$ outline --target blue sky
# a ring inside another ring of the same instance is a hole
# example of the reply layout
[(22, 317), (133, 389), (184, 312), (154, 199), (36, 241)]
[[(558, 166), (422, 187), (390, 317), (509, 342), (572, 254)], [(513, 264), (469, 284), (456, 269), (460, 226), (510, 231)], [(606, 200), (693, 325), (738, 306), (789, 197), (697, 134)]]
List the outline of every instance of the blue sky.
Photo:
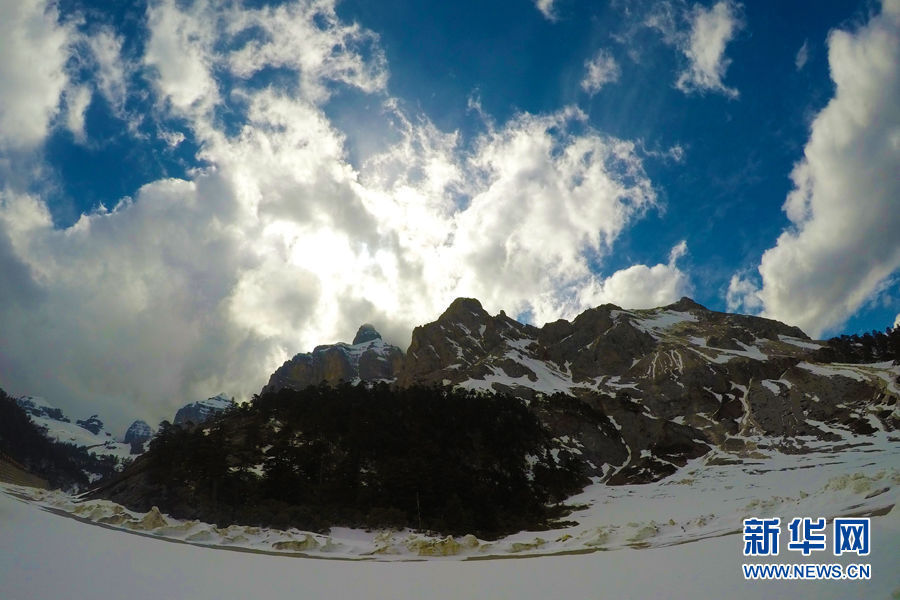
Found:
[(709, 308), (760, 314), (799, 326), (815, 337), (890, 327), (900, 315), (900, 188), (896, 174), (900, 156), (900, 7), (896, 2), (739, 2), (522, 0), (517, 2), (293, 1), (107, 3), (82, 1), (0, 0), (0, 288), (0, 384), (14, 392), (71, 398), (73, 408), (99, 402), (113, 412), (137, 411), (152, 422), (176, 404), (222, 391), (246, 398), (283, 359), (320, 343), (350, 338), (360, 322), (373, 322), (391, 342), (406, 346), (412, 326), (434, 319), (456, 295), (476, 296), (492, 313), (502, 309), (541, 324), (607, 301), (631, 308), (658, 306), (688, 294)]

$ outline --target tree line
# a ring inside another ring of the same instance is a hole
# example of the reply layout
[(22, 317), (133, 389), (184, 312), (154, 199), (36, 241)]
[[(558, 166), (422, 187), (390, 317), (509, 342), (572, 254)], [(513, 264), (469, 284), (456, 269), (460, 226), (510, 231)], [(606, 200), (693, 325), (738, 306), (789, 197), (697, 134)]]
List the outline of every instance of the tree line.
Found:
[[(520, 400), (509, 396), (435, 387), (394, 388), (383, 384), (371, 386), (345, 384), (266, 393), (203, 424), (184, 428), (164, 423), (146, 454), (123, 474), (123, 483), (109, 490), (106, 497), (119, 501), (140, 498), (135, 509), (146, 510), (152, 503), (176, 516), (223, 524), (237, 523), (323, 531), (333, 526), (410, 528), (447, 533), (475, 533), (487, 538), (548, 524), (562, 512), (555, 505), (587, 483), (580, 458), (555, 446), (545, 428)], [(126, 485), (130, 471), (136, 475), (131, 485)]]
[(900, 327), (888, 327), (882, 332), (875, 330), (862, 334), (843, 335), (827, 340), (827, 345), (818, 350), (813, 354), (815, 359), (822, 362), (867, 363), (893, 361), (896, 365), (900, 360)]
[(98, 457), (91, 454), (84, 448), (71, 444), (56, 442), (46, 437), (45, 432), (33, 422), (25, 411), (4, 390), (0, 389), (0, 450), (24, 466), (29, 471), (47, 480), (52, 487), (66, 489), (72, 491), (84, 491), (90, 483), (86, 472), (107, 476), (116, 471), (117, 462), (114, 457)]

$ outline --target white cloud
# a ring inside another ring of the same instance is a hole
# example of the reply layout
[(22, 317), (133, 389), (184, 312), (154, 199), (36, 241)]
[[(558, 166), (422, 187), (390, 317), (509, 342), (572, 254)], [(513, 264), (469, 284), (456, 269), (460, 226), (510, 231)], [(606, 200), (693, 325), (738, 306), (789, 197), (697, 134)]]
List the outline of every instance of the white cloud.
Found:
[(747, 277), (735, 273), (730, 280), (726, 295), (726, 306), (728, 311), (733, 312), (746, 311), (756, 315), (762, 308), (762, 302), (758, 296), (759, 286), (753, 282)]
[[(328, 97), (327, 83), (338, 82), (353, 86), (369, 93), (384, 89), (388, 75), (384, 54), (377, 45), (378, 36), (356, 24), (347, 25), (339, 21), (332, 2), (296, 2), (274, 7), (265, 7), (256, 11), (245, 11), (228, 26), (232, 33), (257, 27), (266, 32), (264, 40), (253, 40), (228, 56), (230, 71), (241, 77), (248, 77), (266, 67), (289, 67), (297, 70), (302, 95), (309, 100), (318, 102)], [(366, 61), (359, 59), (364, 51), (369, 55)]]
[(151, 79), (163, 100), (169, 101), (174, 109), (185, 113), (195, 109), (202, 111), (217, 100), (218, 89), (211, 72), (211, 52), (215, 34), (216, 20), (213, 14), (204, 14), (207, 4), (202, 0), (195, 3), (188, 12), (177, 7), (174, 0), (164, 0), (148, 7), (147, 18), (150, 35), (142, 62), (152, 70)]
[(144, 187), (133, 201), (124, 201), (112, 212), (87, 215), (67, 230), (55, 230), (43, 203), (34, 198), (5, 194), (0, 205), (0, 217), (17, 255), (28, 268), (39, 291), (36, 301), (7, 307), (0, 313), (6, 352), (2, 365), (4, 382), (69, 404), (79, 417), (91, 411), (110, 416), (119, 428), (124, 426), (121, 404), (143, 407), (142, 415), (156, 419), (169, 415), (180, 399), (202, 396), (219, 385), (242, 392), (250, 391), (240, 380), (255, 377), (253, 365), (262, 368), (266, 348), (256, 345), (253, 335), (231, 325), (225, 301), (243, 262), (253, 261), (252, 251), (241, 233), (218, 226), (216, 213), (208, 210), (197, 192), (209, 183), (163, 180)]
[[(193, 172), (188, 180), (152, 181), (109, 213), (102, 209), (64, 230), (55, 230), (43, 199), (0, 189), (0, 258), (3, 280), (11, 286), (0, 309), (0, 330), (4, 331), (4, 352), (0, 360), (0, 378), (10, 390), (42, 394), (67, 405), (77, 417), (91, 411), (108, 415), (117, 427), (133, 416), (121, 408), (137, 406), (148, 421), (169, 417), (175, 405), (223, 390), (243, 398), (258, 390), (273, 367), (293, 353), (352, 333), (363, 320), (380, 324), (377, 289), (392, 291), (390, 247), (385, 252), (376, 221), (361, 203), (355, 173), (344, 158), (343, 137), (311, 101), (322, 100), (323, 78), (372, 91), (386, 81), (382, 60), (375, 52), (363, 59), (354, 40), (374, 38), (356, 26), (342, 26), (334, 18), (333, 2), (300, 3), (285, 14), (236, 10), (221, 16), (202, 2), (182, 11), (172, 1), (153, 5), (148, 14), (149, 35), (142, 63), (149, 67), (160, 110), (187, 119), (192, 133), (202, 141), (208, 168)], [(319, 28), (321, 33), (291, 39), (294, 64), (275, 56), (277, 64), (294, 69), (308, 93), (294, 98), (271, 89), (258, 92), (235, 90), (233, 98), (248, 105), (246, 126), (236, 138), (224, 135), (211, 110), (224, 102), (213, 73), (232, 64), (233, 54), (219, 52), (238, 28), (252, 21), (256, 34), (278, 42), (291, 33), (288, 18), (309, 20), (304, 31)], [(114, 107), (123, 107), (131, 66), (115, 65), (123, 44), (113, 33), (103, 31), (86, 40), (94, 60), (95, 85)], [(162, 128), (159, 135), (174, 145), (184, 138), (183, 132)], [(385, 333), (402, 336), (403, 329), (383, 318)], [(78, 104), (71, 100), (73, 129), (80, 128)]]
[(92, 96), (90, 88), (86, 86), (75, 86), (69, 88), (66, 92), (66, 127), (73, 135), (77, 141), (82, 142), (86, 139), (85, 126), (85, 113), (90, 103)]
[(677, 261), (688, 253), (688, 249), (686, 240), (683, 240), (671, 249), (669, 256), (669, 264), (674, 265)]
[[(110, 211), (101, 208), (65, 230), (55, 229), (43, 198), (0, 190), (0, 275), (16, 292), (0, 292), (0, 330), (9, 342), (0, 358), (0, 378), (13, 392), (41, 394), (62, 403), (75, 417), (98, 411), (121, 428), (135, 415), (152, 422), (171, 415), (176, 405), (221, 391), (244, 398), (260, 389), (270, 372), (290, 355), (322, 343), (349, 339), (361, 322), (373, 322), (389, 340), (405, 347), (413, 325), (434, 319), (456, 295), (478, 296), (490, 311), (530, 312), (537, 323), (572, 316), (595, 302), (612, 301), (631, 307), (671, 302), (691, 287), (676, 262), (687, 251), (684, 242), (673, 248), (667, 264), (630, 266), (604, 279), (594, 273), (625, 229), (658, 203), (636, 144), (594, 131), (575, 107), (544, 115), (519, 114), (463, 145), (457, 132), (443, 132), (423, 116), (412, 116), (382, 94), (388, 74), (373, 34), (338, 21), (329, 2), (301, 2), (279, 9), (215, 13), (200, 2), (187, 12), (170, 2), (153, 6), (148, 16), (149, 36), (143, 63), (150, 66), (159, 109), (183, 118), (201, 147), (202, 167), (182, 179), (152, 181)], [(399, 140), (356, 169), (347, 162), (345, 137), (327, 117), (321, 103), (337, 84), (376, 94)], [(297, 89), (238, 87), (229, 91), (213, 75), (223, 67), (244, 78), (272, 63), (297, 75)], [(98, 90), (115, 99), (128, 93), (121, 77), (98, 68)], [(227, 134), (213, 109), (240, 105), (243, 125)], [(234, 48), (234, 36), (252, 25), (257, 41)], [(100, 45), (110, 57), (121, 52), (121, 45), (110, 35)], [(183, 134), (164, 127), (158, 135), (177, 144)], [(140, 406), (139, 415), (122, 408)]]
[(181, 144), (186, 139), (184, 134), (179, 131), (171, 131), (161, 128), (158, 132), (158, 138), (164, 141), (170, 148), (174, 148)]
[(709, 9), (695, 4), (690, 14), (690, 32), (688, 38), (679, 42), (679, 48), (688, 60), (690, 65), (678, 76), (676, 87), (686, 93), (711, 91), (721, 93), (732, 98), (737, 98), (739, 94), (738, 89), (727, 87), (723, 82), (730, 61), (724, 53), (727, 45), (742, 26), (742, 21), (739, 14), (740, 6), (728, 0), (719, 2)]
[(68, 81), (65, 69), (71, 33), (70, 27), (59, 23), (55, 5), (41, 0), (20, 0), (0, 3), (0, 147), (27, 149), (40, 145), (47, 134), (51, 120), (58, 113), (60, 97)]
[(535, 6), (545, 18), (551, 21), (556, 21), (558, 17), (555, 12), (554, 4), (556, 0), (534, 0)]
[(172, 0), (166, 0), (148, 9), (150, 35), (143, 63), (153, 70), (152, 80), (163, 98), (169, 101), (174, 109), (183, 113), (202, 114), (220, 101), (220, 89), (213, 72), (215, 68), (224, 69), (239, 78), (247, 79), (265, 68), (286, 68), (295, 73), (300, 95), (310, 102), (321, 103), (330, 96), (330, 86), (335, 83), (350, 85), (368, 93), (384, 89), (388, 76), (385, 57), (377, 44), (378, 36), (356, 24), (346, 25), (337, 18), (334, 0), (301, 0), (272, 7), (249, 9), (233, 6), (223, 9), (215, 3), (200, 1), (183, 10)]
[(795, 67), (798, 72), (803, 69), (807, 63), (809, 56), (808, 40), (804, 40), (803, 44), (798, 51), (795, 57)]
[(687, 253), (687, 243), (683, 240), (671, 250), (668, 263), (655, 265), (651, 267), (644, 265), (636, 265), (617, 271), (604, 280), (595, 280), (581, 292), (582, 305), (588, 306), (611, 303), (628, 308), (650, 308), (672, 303), (684, 296), (691, 295), (692, 289), (689, 278), (677, 265), (677, 260)]
[(96, 74), (94, 81), (97, 88), (109, 103), (115, 114), (121, 118), (125, 116), (125, 105), (128, 93), (128, 78), (136, 67), (124, 57), (122, 51), (123, 39), (110, 30), (105, 28), (85, 38), (96, 66)]
[(513, 303), (514, 313), (530, 308), (536, 321), (549, 320), (582, 307), (570, 306), (569, 290), (587, 283), (592, 277), (587, 260), (589, 256), (603, 257), (626, 225), (656, 203), (656, 197), (632, 143), (599, 135), (592, 130), (580, 135), (569, 132), (586, 117), (572, 109), (552, 115), (542, 116), (521, 115), (504, 128), (482, 139), (476, 155), (470, 159), (480, 175), (481, 186), (466, 209), (455, 217), (454, 250), (467, 269), (459, 282), (472, 287), (490, 306)]
[(403, 140), (384, 154), (373, 158), (361, 172), (366, 204), (372, 214), (378, 215), (381, 228), (395, 232), (401, 262), (415, 269), (416, 297), (429, 299), (420, 307), (422, 318), (428, 319), (458, 295), (477, 296), (490, 311), (530, 312), (537, 323), (574, 314), (586, 307), (578, 298), (578, 290), (594, 281), (588, 259), (603, 259), (622, 230), (656, 203), (655, 193), (632, 143), (604, 136), (585, 127), (585, 116), (574, 107), (548, 115), (521, 114), (498, 128), (492, 128), (477, 140), (471, 153), (459, 151), (457, 135), (441, 133), (428, 123), (414, 124), (401, 118)]
[(581, 88), (591, 95), (596, 94), (604, 85), (618, 80), (621, 72), (618, 64), (610, 53), (606, 50), (599, 50), (594, 57), (585, 63), (585, 76), (581, 83)]
[(893, 328), (897, 328), (900, 327), (900, 313), (898, 313), (893, 324)]
[(896, 175), (900, 159), (900, 17), (900, 1), (885, 1), (881, 13), (858, 31), (833, 30), (828, 39), (828, 58), (836, 90), (834, 98), (815, 118), (802, 160), (796, 164), (791, 175), (794, 186), (783, 207), (792, 225), (780, 235), (775, 246), (764, 253), (758, 270), (762, 281), (757, 292), (735, 284), (735, 290), (746, 292), (763, 307), (763, 314), (797, 325), (816, 337), (839, 326), (882, 287), (882, 283), (900, 267), (900, 211), (896, 202), (900, 195), (900, 182)]

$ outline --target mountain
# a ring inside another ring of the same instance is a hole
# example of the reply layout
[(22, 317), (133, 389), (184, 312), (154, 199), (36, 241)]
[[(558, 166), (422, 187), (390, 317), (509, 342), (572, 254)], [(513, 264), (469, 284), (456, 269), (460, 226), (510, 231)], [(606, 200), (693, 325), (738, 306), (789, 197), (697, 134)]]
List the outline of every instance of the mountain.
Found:
[(16, 403), (28, 414), (32, 422), (44, 431), (45, 436), (54, 441), (65, 444), (70, 444), (85, 450), (101, 462), (94, 467), (89, 467), (87, 474), (92, 481), (107, 473), (109, 464), (121, 466), (130, 456), (130, 446), (117, 440), (105, 430), (102, 422), (95, 414), (84, 420), (77, 420), (74, 424), (61, 410), (42, 398), (33, 396), (23, 396), (16, 399)]
[(46, 418), (60, 422), (71, 423), (70, 419), (65, 416), (61, 409), (54, 407), (42, 398), (30, 396), (23, 396), (16, 399), (16, 403), (30, 416), (34, 418)]
[(235, 404), (233, 399), (229, 399), (224, 394), (220, 394), (207, 399), (187, 404), (179, 409), (174, 417), (173, 424), (178, 425), (184, 425), (190, 423), (197, 425), (203, 423), (212, 417), (224, 411)]
[(130, 425), (125, 434), (124, 439), (124, 443), (130, 445), (132, 454), (141, 454), (145, 449), (145, 444), (153, 437), (153, 431), (149, 425), (143, 420), (136, 420)]
[(341, 381), (354, 382), (394, 381), (403, 359), (403, 353), (400, 348), (386, 343), (372, 325), (364, 324), (359, 329), (351, 344), (340, 342), (335, 344), (318, 346), (310, 353), (300, 353), (287, 361), (271, 375), (268, 383), (264, 388), (264, 392), (272, 392), (285, 388), (300, 390), (310, 385), (317, 385), (323, 381), (333, 385)]
[[(770, 319), (711, 311), (687, 298), (655, 309), (628, 310), (609, 304), (586, 310), (571, 321), (560, 320), (538, 327), (518, 322), (504, 314), (490, 315), (476, 299), (456, 299), (435, 321), (415, 328), (405, 356), (366, 325), (351, 344), (324, 346), (294, 357), (274, 373), (260, 395), (239, 411), (230, 411), (204, 428), (164, 428), (145, 455), (94, 494), (142, 511), (156, 505), (181, 518), (322, 529), (335, 525), (429, 528), (445, 532), (466, 531), (474, 523), (485, 536), (550, 525), (551, 515), (531, 501), (565, 498), (589, 481), (611, 485), (651, 483), (675, 474), (692, 460), (707, 455), (705, 466), (728, 464), (747, 469), (763, 456), (839, 450), (864, 444), (865, 436), (900, 426), (900, 366), (889, 363), (850, 364), (821, 362), (823, 342), (814, 341), (797, 328)], [(385, 369), (374, 376), (362, 368), (366, 354)], [(501, 498), (519, 498), (513, 505), (496, 512)]]
[[(16, 430), (5, 434), (9, 445), (5, 451), (34, 471), (43, 475), (55, 486), (78, 489), (122, 469), (129, 456), (128, 447), (115, 441), (109, 433), (103, 431), (101, 422), (95, 416), (73, 424), (65, 414), (42, 398), (31, 396), (24, 396), (14, 399), (1, 392), (0, 397), (7, 404), (5, 417), (9, 422), (4, 424)], [(22, 421), (27, 420), (27, 427)]]
[(152, 437), (153, 433), (149, 425), (144, 420), (136, 420), (131, 424), (127, 430), (123, 441), (128, 444), (137, 443), (142, 443), (147, 441)]
[(475, 299), (457, 299), (436, 321), (416, 328), (396, 384), (432, 383), (511, 393), (527, 401), (542, 395), (565, 394), (604, 416), (598, 428), (562, 409), (538, 408), (542, 420), (558, 437), (571, 439), (591, 465), (592, 474), (613, 483), (650, 481), (668, 475), (714, 446), (747, 458), (759, 444), (774, 445), (792, 453), (817, 443), (850, 440), (878, 429), (895, 430), (900, 423), (897, 405), (899, 368), (888, 363), (837, 366), (814, 360), (824, 343), (811, 340), (800, 329), (764, 318), (710, 311), (687, 297), (671, 305), (647, 310), (626, 310), (610, 304), (587, 310), (571, 321), (557, 320), (540, 328), (518, 322), (501, 313), (491, 317)]

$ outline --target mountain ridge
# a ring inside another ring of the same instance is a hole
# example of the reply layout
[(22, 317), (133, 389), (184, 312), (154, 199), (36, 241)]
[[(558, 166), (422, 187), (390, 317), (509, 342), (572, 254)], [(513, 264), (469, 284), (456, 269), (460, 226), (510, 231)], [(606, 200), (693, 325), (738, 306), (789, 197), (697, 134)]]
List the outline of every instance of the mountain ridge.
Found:
[[(573, 396), (604, 416), (607, 426), (589, 430), (549, 407), (535, 408), (557, 433), (585, 444), (591, 475), (613, 483), (649, 481), (671, 474), (688, 460), (714, 447), (749, 456), (757, 445), (773, 443), (792, 453), (822, 442), (836, 442), (881, 429), (895, 430), (900, 422), (897, 407), (899, 370), (890, 365), (839, 367), (816, 360), (828, 343), (815, 341), (798, 328), (767, 318), (713, 311), (684, 296), (674, 303), (651, 309), (624, 309), (611, 303), (587, 309), (570, 321), (561, 319), (537, 327), (514, 320), (502, 312), (491, 316), (476, 298), (456, 298), (435, 321), (415, 327), (408, 350), (395, 363), (390, 376), (368, 379), (357, 372), (351, 381), (388, 381), (397, 386), (440, 385), (510, 394), (528, 403), (542, 396)], [(339, 377), (280, 379), (276, 370), (263, 392), (348, 380)], [(313, 365), (307, 372), (317, 372), (317, 355), (348, 345), (322, 346), (302, 357)]]
[[(652, 483), (673, 475), (690, 463), (750, 465), (771, 452), (795, 454), (865, 445), (870, 434), (895, 431), (900, 425), (900, 366), (885, 363), (854, 365), (816, 362), (823, 345), (795, 327), (764, 318), (711, 311), (687, 298), (655, 309), (628, 310), (608, 304), (586, 310), (571, 321), (559, 320), (537, 327), (515, 321), (502, 312), (492, 316), (473, 298), (455, 300), (436, 320), (414, 328), (408, 352), (393, 364), (384, 359), (399, 352), (367, 325), (352, 343), (324, 345), (284, 363), (254, 400), (194, 428), (167, 427), (135, 463), (96, 491), (94, 495), (146, 510), (154, 503), (190, 518), (233, 519), (235, 514), (263, 525), (271, 508), (281, 524), (302, 523), (319, 528), (352, 522), (357, 526), (417, 526), (415, 495), (435, 481), (420, 457), (409, 457), (405, 450), (441, 457), (441, 444), (492, 473), (494, 459), (514, 466), (519, 482), (528, 482), (529, 470), (540, 464), (550, 498), (571, 495), (575, 479), (610, 485)], [(474, 430), (490, 431), (489, 406), (505, 406), (500, 413), (513, 422), (526, 417), (536, 423), (533, 452), (520, 445), (491, 456), (480, 452), (484, 432), (473, 437), (458, 421), (455, 435), (445, 435), (455, 397), (465, 404)], [(465, 519), (486, 509), (479, 497), (448, 492), (449, 496), (428, 499), (432, 518), (450, 531), (464, 530)], [(393, 366), (388, 378), (383, 370), (367, 379), (359, 357), (384, 351), (379, 362)], [(170, 482), (171, 457), (195, 464)], [(329, 508), (303, 489), (338, 495), (339, 504)], [(371, 505), (376, 490), (405, 489), (395, 505), (387, 495)], [(403, 426), (370, 406), (375, 400), (404, 418)], [(238, 505), (247, 497), (274, 503), (266, 509)], [(440, 405), (449, 417), (436, 419), (420, 403)], [(384, 460), (383, 448), (392, 448), (391, 459), (373, 472), (371, 460)], [(290, 481), (300, 495), (293, 499), (279, 490)], [(456, 473), (457, 462), (440, 460), (441, 469)], [(224, 490), (231, 490), (231, 504), (219, 506)], [(339, 366), (329, 377), (321, 377), (330, 363)], [(372, 423), (384, 441), (372, 442)], [(485, 402), (485, 415), (477, 411), (479, 398)]]

